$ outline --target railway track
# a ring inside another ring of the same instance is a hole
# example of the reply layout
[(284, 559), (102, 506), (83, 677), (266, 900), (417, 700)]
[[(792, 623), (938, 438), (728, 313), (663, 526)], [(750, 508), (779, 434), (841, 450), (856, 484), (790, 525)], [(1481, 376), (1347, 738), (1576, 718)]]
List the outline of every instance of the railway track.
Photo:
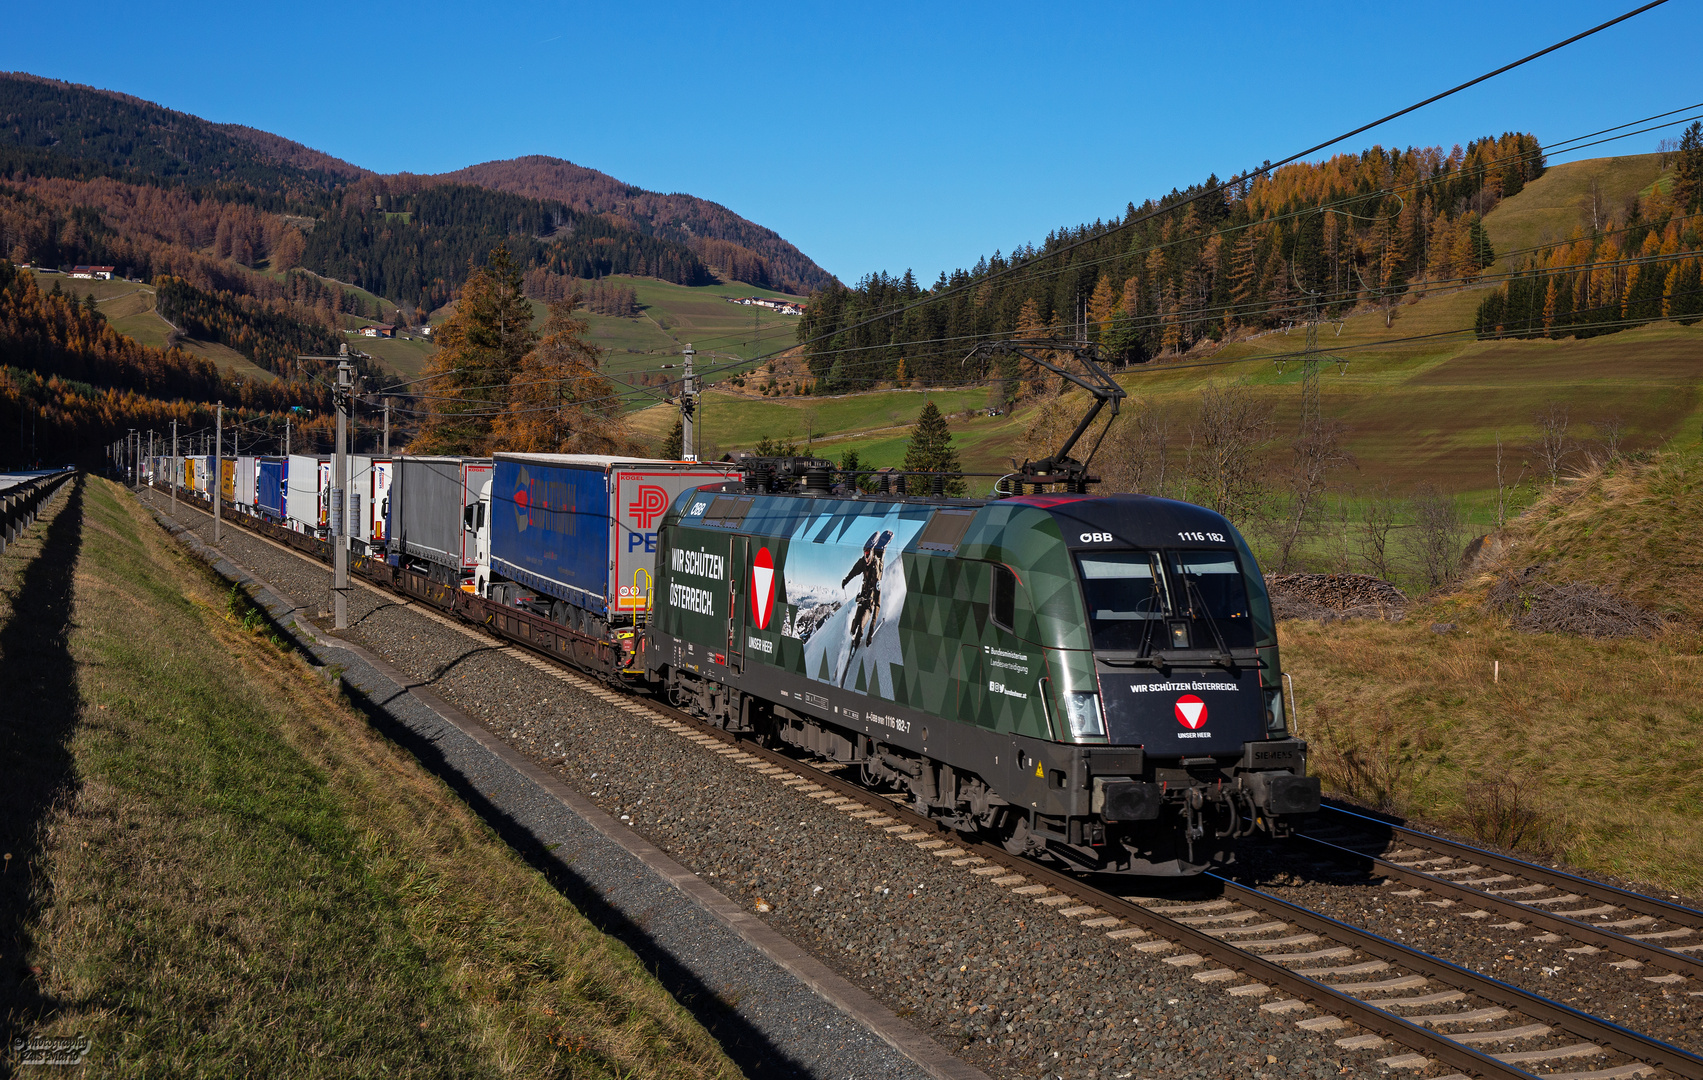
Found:
[[(1703, 1058), (1668, 1043), (1254, 888), (1217, 877), (1220, 896), (1187, 903), (1120, 896), (1116, 890), (1010, 855), (998, 846), (968, 841), (897, 804), (900, 797), (869, 790), (798, 758), (745, 741), (664, 703), (613, 687), (513, 638), (500, 638), (524, 662), (839, 811), (850, 818), (1067, 919), (1159, 959), (1232, 996), (1270, 998), (1258, 1007), (1310, 1031), (1342, 1034), (1336, 1044), (1350, 1050), (1392, 1050), (1378, 1062), (1391, 1069), (1454, 1069), (1452, 1076), (1525, 1077), (1576, 1080), (1671, 1075), (1703, 1079)], [(1469, 883), (1426, 873), (1450, 868), (1437, 861), (1412, 867), (1384, 858), (1391, 871), (1484, 893)], [(1668, 971), (1695, 959), (1684, 953), (1583, 922), (1586, 927), (1624, 939), (1623, 948), (1647, 947), (1669, 958)], [(1333, 844), (1342, 857), (1379, 864), (1380, 856)], [(488, 632), (412, 606), (481, 640)], [(1460, 874), (1487, 854), (1464, 848)], [(1439, 839), (1416, 833), (1410, 844), (1439, 844)], [(310, 555), (267, 541), (310, 562)], [(1525, 912), (1545, 910), (1512, 900)]]
[(1703, 911), (1467, 845), (1328, 805), (1317, 822), (1298, 835), (1301, 841), (1378, 875), (1468, 908), (1469, 917), (1504, 916), (1598, 952), (1615, 954), (1626, 971), (1648, 964), (1665, 972), (1644, 978), (1657, 985), (1676, 985), (1703, 973)]
[[(1210, 901), (1178, 904), (1125, 897), (987, 844), (970, 842), (875, 792), (779, 751), (744, 741), (673, 707), (643, 698), (659, 724), (774, 777), (786, 772), (804, 794), (829, 800), (870, 827), (911, 843), (1088, 927), (1103, 929), (1110, 936), (1176, 966), (1196, 968), (1196, 981), (1219, 984), (1232, 996), (1272, 996), (1261, 1010), (1275, 1014), (1314, 1013), (1297, 1021), (1307, 1030), (1365, 1029), (1337, 1040), (1345, 1049), (1374, 1049), (1392, 1042), (1408, 1051), (1381, 1059), (1392, 1068), (1425, 1068), (1436, 1062), (1460, 1071), (1454, 1075), (1582, 1080), (1664, 1075), (1703, 1078), (1703, 1057), (1220, 876), (1222, 897)], [(634, 698), (575, 675), (611, 701)], [(1590, 1062), (1588, 1069), (1535, 1073), (1545, 1065)], [(537, 655), (534, 666), (555, 667), (555, 661)]]

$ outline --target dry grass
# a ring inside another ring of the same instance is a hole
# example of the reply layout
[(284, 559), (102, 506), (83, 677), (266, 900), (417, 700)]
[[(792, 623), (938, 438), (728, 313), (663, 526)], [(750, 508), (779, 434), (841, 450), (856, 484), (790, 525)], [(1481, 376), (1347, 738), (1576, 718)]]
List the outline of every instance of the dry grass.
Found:
[[(1551, 493), (1507, 529), (1491, 567), (1459, 592), (1418, 604), (1403, 623), (1282, 623), (1285, 666), (1295, 678), (1303, 730), (1327, 787), (1362, 802), (1462, 829), (1486, 841), (1562, 856), (1579, 866), (1685, 891), (1703, 890), (1703, 832), (1696, 827), (1696, 808), (1703, 803), (1703, 569), (1695, 543), (1703, 507), (1697, 455), (1662, 455), (1649, 462), (1596, 471)], [(1484, 606), (1485, 595), (1501, 569), (1545, 563), (1549, 580), (1601, 586), (1669, 616), (1668, 628), (1653, 639), (1602, 640), (1563, 634), (1528, 634)]]
[(74, 629), (70, 636), (81, 714), (69, 742), (78, 782), (44, 818), (30, 962), (39, 968), (40, 1020), (19, 1025), (42, 1034), (88, 1034), (96, 1046), (90, 1064), (103, 1075), (738, 1076), (717, 1045), (642, 968), (630, 951), (597, 931), (446, 788), (313, 678), (299, 659), (276, 648), (243, 603), (232, 604), (201, 567), (169, 542), (119, 488), (91, 481), (77, 573)]
[(1544, 576), (1552, 582), (1583, 582), (1606, 588), (1641, 606), (1693, 627), (1703, 627), (1703, 553), (1695, 539), (1703, 534), (1703, 461), (1695, 454), (1668, 453), (1640, 462), (1622, 462), (1610, 467), (1595, 466), (1555, 488), (1506, 529), (1490, 573), (1518, 571), (1530, 566), (1545, 566)]

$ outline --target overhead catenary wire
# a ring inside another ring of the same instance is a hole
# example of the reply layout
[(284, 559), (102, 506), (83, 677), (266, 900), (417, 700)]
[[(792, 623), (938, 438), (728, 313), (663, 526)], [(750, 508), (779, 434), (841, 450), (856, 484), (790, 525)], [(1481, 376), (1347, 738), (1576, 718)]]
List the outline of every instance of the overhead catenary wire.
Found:
[[(1358, 203), (1418, 190), (1436, 179), (1429, 176), (1409, 184), (1346, 196), (1333, 202), (1299, 209), (1251, 221), (1222, 231), (1220, 236), (1248, 229), (1265, 228), (1287, 221), (1324, 212), (1341, 213), (1351, 217), (1355, 216), (1343, 208)], [(1172, 240), (1112, 253), (1095, 259), (1065, 263), (1031, 273), (1029, 280), (1037, 280), (1111, 262), (1117, 262), (1172, 247), (1179, 247), (1198, 242), (1199, 236), (1189, 235)], [(812, 343), (837, 336), (873, 322), (947, 298), (947, 293), (932, 293), (901, 309), (896, 309), (760, 356), (702, 369), (704, 374), (711, 374), (764, 360)], [(808, 354), (814, 359), (848, 353), (997, 338), (1016, 331), (982, 331), (948, 338), (917, 339), (813, 350)], [(1238, 305), (1219, 305), (1212, 307), (1211, 318), (1270, 307), (1269, 301), (1260, 300)], [(1427, 288), (1445, 288), (1457, 283), (1484, 283), (1513, 275), (1433, 280), (1425, 282)], [(1627, 132), (1586, 144), (1594, 146), (1703, 117), (1701, 113), (1655, 127)], [(1567, 246), (1576, 241), (1569, 239), (1499, 253), (1499, 257), (1520, 255)], [(1320, 303), (1335, 304), (1358, 295), (1362, 290), (1355, 286), (1321, 295)], [(1482, 174), (1495, 166), (1530, 156), (1524, 153), (1488, 159), (1475, 167)], [(1679, 112), (1688, 112), (1703, 105), (1693, 105), (1590, 133), (1598, 134)], [(1138, 316), (1118, 315), (1112, 322), (1126, 324), (1132, 318), (1149, 323), (1164, 317), (1155, 313)], [(1107, 228), (1070, 246), (1075, 247), (1102, 239), (1114, 230)], [(1558, 154), (1583, 147), (1565, 145), (1590, 137), (1586, 135), (1560, 141)], [(1037, 255), (1025, 263), (1029, 266), (1050, 258), (1065, 249), (1054, 249)], [(975, 277), (968, 285), (977, 287), (991, 278)], [(1165, 205), (1161, 212), (1170, 213), (1183, 203)], [(1546, 145), (1536, 153), (1546, 157), (1552, 150)], [(1627, 230), (1606, 230), (1599, 235), (1608, 236)], [(1192, 324), (1205, 315), (1179, 321)], [(1690, 220), (1697, 215), (1685, 215), (1674, 220)], [(1097, 321), (1090, 326), (1106, 327), (1107, 322)], [(951, 293), (962, 292), (967, 286), (947, 291)]]
[[(1268, 162), (1214, 185), (1207, 185), (1175, 202), (1126, 220), (1094, 235), (1011, 264), (1003, 270), (938, 294), (922, 298), (833, 331), (812, 341), (842, 333), (881, 321), (1009, 275), (1035, 262), (1058, 257), (1075, 249), (1164, 214), (1171, 213), (1203, 198), (1245, 182), (1252, 177), (1268, 174), (1281, 167), (1478, 85), (1665, 4), (1669, 0), (1652, 0), (1647, 3), (1507, 64), (1274, 162)], [(764, 359), (788, 350), (780, 350), (758, 358)], [(806, 340), (788, 348), (810, 344)]]
[[(1182, 207), (1207, 195), (1244, 182), (1251, 177), (1267, 174), (1287, 164), (1504, 73), (1663, 4), (1666, 0), (1654, 1), (1492, 71), (1319, 144), (1291, 155), (1277, 162), (1263, 164), (1260, 168), (1247, 171), (1231, 180), (1207, 186), (1177, 201), (1060, 247), (1017, 261), (991, 275), (985, 275), (963, 285), (926, 296), (808, 340), (789, 344), (784, 348), (750, 357), (732, 359), (727, 363), (702, 369), (704, 375), (761, 362), (797, 348), (891, 318), (918, 307), (940, 302), (951, 296), (1066, 254), (1084, 245), (1100, 241), (1113, 234), (1163, 214), (1174, 213)], [(636, 386), (631, 390), (596, 399), (576, 401), (575, 406), (591, 405), (601, 401), (627, 400), (641, 396), (660, 397), (648, 387)], [(1682, 112), (1697, 106), (1691, 106), (1590, 133), (1596, 135)], [(447, 372), (433, 374), (401, 384), (397, 388), (422, 384), (444, 376)], [(1565, 153), (1570, 145), (1592, 136), (1588, 135), (1562, 141), (1553, 152)], [(892, 348), (894, 343), (883, 345), (851, 347), (858, 349)], [(429, 399), (450, 403), (456, 401), (427, 393)], [(999, 335), (979, 334), (961, 336), (960, 341), (971, 337), (984, 338)], [(1369, 197), (1363, 195), (1341, 201), (1347, 204)], [(1266, 219), (1250, 223), (1247, 227), (1270, 224)], [(748, 341), (770, 331), (764, 330), (744, 338)], [(1304, 213), (1318, 213), (1321, 207), (1308, 207)], [(1128, 258), (1130, 252), (1119, 252), (1114, 258)], [(787, 326), (780, 324), (769, 330), (785, 330)], [(558, 409), (560, 405), (548, 405), (538, 409)], [(412, 415), (416, 410), (403, 408), (401, 412)], [(486, 404), (476, 399), (464, 402), (470, 404)], [(906, 346), (933, 342), (907, 342)], [(1166, 369), (1173, 370), (1179, 365), (1166, 365)], [(1618, 138), (1641, 132), (1627, 132)]]
[[(1264, 228), (1290, 220), (1323, 212), (1341, 213), (1354, 217), (1343, 207), (1421, 189), (1436, 179), (1428, 175), (1409, 184), (1346, 196), (1334, 201), (1249, 221), (1222, 232), (1226, 234), (1249, 229)], [(1596, 136), (1676, 114), (1703, 108), (1703, 102), (1656, 114), (1543, 146), (1537, 153), (1541, 156), (1560, 154), (1688, 122), (1703, 116), (1688, 116), (1653, 127), (1630, 131), (1592, 142), (1581, 142)], [(727, 363), (702, 368), (699, 374), (710, 375), (760, 363), (765, 360), (819, 340), (839, 335), (881, 319), (946, 298), (946, 294), (931, 293), (912, 304), (845, 327), (839, 327), (810, 341), (793, 343), (781, 349), (751, 357), (727, 357)], [(1127, 259), (1172, 247), (1181, 247), (1199, 240), (1191, 235), (1139, 248), (1116, 252), (1086, 262), (1072, 262), (1041, 271), (1036, 277), (1042, 278)], [(994, 331), (943, 338), (917, 339), (896, 343), (892, 342), (812, 351), (812, 358), (848, 353), (935, 344), (945, 344), (998, 337), (1015, 331)], [(1102, 239), (1134, 222), (1108, 227), (1065, 247), (1042, 252), (1023, 262), (1026, 267), (1050, 259), (1061, 253)], [(1212, 318), (1269, 307), (1269, 302), (1262, 300), (1240, 305), (1217, 305), (1212, 310)], [(449, 369), (393, 385), (380, 393), (387, 395), (393, 391), (422, 384), (457, 373), (463, 369)], [(1500, 253), (1501, 258), (1566, 246), (1574, 241), (1564, 240)], [(1342, 298), (1358, 295), (1359, 288), (1347, 288), (1319, 295), (1319, 302), (1329, 305), (1339, 303)], [(1475, 166), (1478, 172), (1483, 173), (1498, 165), (1530, 156), (1526, 154), (1512, 154), (1486, 160)], [(1139, 316), (1116, 316), (1111, 322), (1127, 325), (1132, 318), (1146, 324), (1162, 319), (1162, 315), (1151, 314)], [(778, 331), (790, 331), (793, 327), (779, 322), (745, 337), (745, 342)], [(1445, 288), (1456, 283), (1465, 283), (1474, 279), (1454, 278), (1426, 282), (1427, 288)], [(663, 368), (634, 368), (609, 377), (613, 378), (658, 372)], [(1161, 207), (1156, 213), (1171, 213), (1192, 198)], [(650, 388), (640, 386), (635, 392), (666, 400), (667, 394), (650, 392)], [(978, 287), (992, 277), (980, 276), (967, 283)], [(640, 355), (667, 356), (674, 353), (657, 351)], [(994, 276), (1002, 276), (1018, 267), (1014, 265)], [(1107, 322), (1097, 321), (1088, 325), (1104, 328)], [(1612, 235), (1623, 230), (1609, 230), (1601, 235)], [(702, 350), (699, 355), (717, 355), (709, 350)], [(1478, 284), (1493, 279), (1478, 277)], [(947, 292), (963, 291), (966, 285)], [(1222, 187), (1238, 181), (1227, 181)], [(1689, 220), (1692, 214), (1679, 220)], [(1182, 321), (1194, 322), (1199, 318)]]

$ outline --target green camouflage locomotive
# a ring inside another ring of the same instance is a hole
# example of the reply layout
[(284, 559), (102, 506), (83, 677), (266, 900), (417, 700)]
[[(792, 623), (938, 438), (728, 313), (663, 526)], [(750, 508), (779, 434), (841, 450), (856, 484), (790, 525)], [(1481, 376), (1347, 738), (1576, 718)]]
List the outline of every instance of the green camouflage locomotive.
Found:
[(865, 779), (908, 789), (917, 808), (958, 829), (1084, 870), (1165, 875), (1198, 872), (1240, 834), (1284, 835), (1295, 816), (1318, 810), (1319, 782), (1305, 775), (1306, 743), (1288, 735), (1274, 627), (1263, 579), (1246, 543), (1222, 516), (1194, 505), (1138, 495), (1039, 495), (990, 500), (873, 496), (826, 487), (777, 493), (760, 480), (684, 492), (661, 523), (653, 620), (645, 644), (644, 668), (677, 705), (729, 728), (862, 768)]

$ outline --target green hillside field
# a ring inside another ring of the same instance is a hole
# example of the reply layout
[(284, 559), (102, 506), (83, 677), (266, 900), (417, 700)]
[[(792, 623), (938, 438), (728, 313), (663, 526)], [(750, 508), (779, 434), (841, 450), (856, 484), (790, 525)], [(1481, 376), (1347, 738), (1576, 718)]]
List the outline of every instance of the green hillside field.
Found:
[[(798, 317), (781, 315), (767, 309), (731, 304), (725, 297), (756, 296), (796, 300), (795, 296), (738, 282), (701, 286), (682, 286), (650, 278), (613, 274), (603, 282), (635, 289), (640, 310), (638, 317), (599, 316), (583, 309), (578, 314), (589, 323), (589, 339), (604, 350), (605, 371), (615, 377), (661, 374), (661, 364), (678, 363), (678, 355), (689, 342), (698, 354), (698, 364), (711, 384), (750, 366), (740, 362), (788, 346), (794, 339)], [(406, 377), (416, 377), (425, 358), (436, 350), (425, 343), (380, 342), (377, 348), (364, 338), (362, 347)], [(453, 303), (432, 313), (430, 323), (439, 326), (453, 312)], [(547, 312), (545, 303), (533, 301), (536, 325), (542, 327)], [(417, 360), (403, 345), (420, 354)]]
[[(1592, 424), (1617, 417), (1625, 429), (1623, 451), (1695, 444), (1703, 419), (1703, 327), (1662, 323), (1585, 340), (1479, 342), (1453, 330), (1469, 326), (1483, 289), (1463, 289), (1404, 306), (1389, 329), (1381, 313), (1367, 313), (1321, 329), (1320, 346), (1344, 349), (1322, 368), (1322, 412), (1346, 425), (1345, 442), (1357, 462), (1335, 478), (1343, 486), (1369, 491), (1387, 482), (1400, 494), (1430, 482), (1485, 506), (1495, 490), (1495, 443), (1501, 435), (1509, 479), (1534, 475), (1528, 446), (1537, 436), (1536, 415), (1555, 401), (1568, 408), (1574, 439), (1584, 444), (1601, 435)], [(929, 394), (889, 390), (831, 398), (762, 398), (723, 392), (707, 394), (702, 411), (707, 443), (720, 452), (750, 446), (764, 436), (813, 439), (816, 451), (837, 457), (850, 448), (876, 467), (900, 464), (909, 430)], [(1212, 382), (1240, 381), (1273, 407), (1275, 440), (1281, 444), (1299, 423), (1301, 365), (1267, 358), (1300, 351), (1299, 335), (1273, 333), (1226, 347), (1209, 356), (1137, 368), (1118, 377), (1130, 394), (1123, 417), (1142, 406), (1171, 414), (1183, 445), (1203, 389)], [(966, 471), (1001, 472), (1008, 468), (1036, 414), (1032, 406), (992, 419), (980, 414), (988, 391), (974, 387), (933, 391), (937, 406), (948, 416)], [(663, 404), (636, 414), (635, 428), (656, 438), (671, 428), (675, 412)]]
[(1498, 255), (1493, 272), (1510, 271), (1530, 248), (1567, 239), (1577, 227), (1591, 228), (1593, 190), (1600, 212), (1620, 215), (1632, 196), (1645, 196), (1664, 173), (1659, 154), (1587, 159), (1554, 165), (1512, 197), (1499, 204), (1485, 218), (1485, 228)]
[[(50, 290), (56, 281), (64, 292), (78, 299), (92, 294), (100, 311), (114, 329), (144, 345), (162, 349), (172, 328), (156, 311), (153, 286), (132, 281), (75, 279), (65, 275), (43, 275), (38, 278), (38, 286)], [(211, 361), (224, 373), (265, 383), (275, 382), (277, 377), (238, 352), (219, 343), (184, 336), (178, 344), (187, 351)]]

